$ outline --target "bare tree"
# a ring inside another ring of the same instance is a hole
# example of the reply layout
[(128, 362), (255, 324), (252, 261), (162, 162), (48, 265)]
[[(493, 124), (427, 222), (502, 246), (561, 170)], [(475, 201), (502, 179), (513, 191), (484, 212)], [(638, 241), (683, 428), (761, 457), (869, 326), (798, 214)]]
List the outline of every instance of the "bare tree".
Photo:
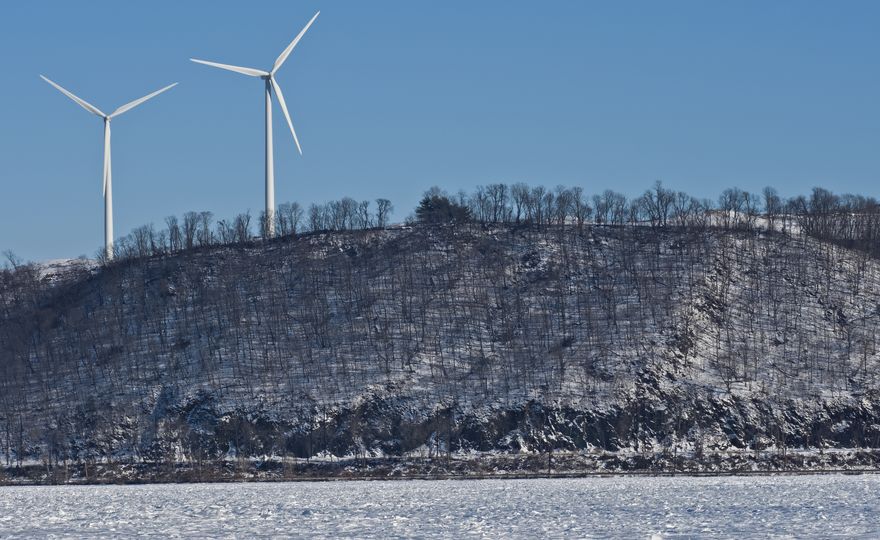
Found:
[(165, 219), (165, 221), (168, 234), (169, 249), (172, 251), (179, 251), (183, 246), (181, 240), (181, 232), (178, 224), (178, 220), (176, 216), (170, 216)]
[(574, 206), (573, 196), (570, 190), (564, 186), (560, 185), (555, 187), (553, 205), (551, 210), (553, 221), (559, 225), (565, 225), (568, 218), (573, 212), (573, 204)]
[(514, 219), (515, 223), (520, 223), (521, 220), (524, 219), (527, 213), (526, 209), (529, 203), (530, 190), (527, 184), (521, 182), (512, 185), (510, 191), (514, 207)]
[(370, 202), (365, 200), (360, 202), (357, 207), (356, 214), (356, 228), (367, 229), (373, 227), (373, 222), (369, 207)]
[(592, 209), (589, 205), (582, 189), (579, 185), (571, 189), (572, 205), (574, 217), (577, 223), (578, 229), (582, 229), (585, 222), (589, 220), (592, 213)]
[(183, 232), (183, 242), (185, 249), (192, 249), (195, 245), (198, 228), (200, 220), (200, 216), (195, 212), (186, 212), (183, 217), (182, 234)]
[(390, 200), (384, 198), (380, 198), (375, 201), (377, 206), (376, 217), (376, 226), (380, 228), (384, 228), (388, 226), (390, 214), (394, 210)]
[(234, 242), (243, 243), (250, 241), (252, 236), (251, 229), (251, 216), (249, 212), (245, 212), (236, 216), (233, 226), (233, 236)]
[(317, 231), (325, 229), (323, 213), (322, 208), (318, 205), (313, 203), (309, 206), (308, 217), (309, 229), (313, 231)]
[(731, 228), (739, 226), (743, 209), (744, 202), (743, 191), (738, 188), (729, 188), (724, 190), (719, 197), (718, 207), (720, 211), (721, 223), (724, 228)]
[(213, 213), (209, 211), (204, 211), (199, 214), (199, 229), (197, 234), (198, 238), (198, 242), (200, 246), (210, 246), (213, 242), (213, 237), (211, 224), (213, 217)]
[(18, 267), (22, 265), (22, 260), (11, 250), (4, 250), (3, 254), (7, 264), (14, 270), (18, 269)]
[(284, 203), (279, 206), (277, 214), (278, 228), (282, 235), (295, 234), (297, 233), (302, 223), (304, 213), (302, 207), (296, 202)]
[(764, 188), (763, 192), (764, 202), (764, 211), (767, 222), (767, 228), (771, 231), (775, 230), (775, 225), (781, 214), (783, 205), (776, 189), (768, 186)]

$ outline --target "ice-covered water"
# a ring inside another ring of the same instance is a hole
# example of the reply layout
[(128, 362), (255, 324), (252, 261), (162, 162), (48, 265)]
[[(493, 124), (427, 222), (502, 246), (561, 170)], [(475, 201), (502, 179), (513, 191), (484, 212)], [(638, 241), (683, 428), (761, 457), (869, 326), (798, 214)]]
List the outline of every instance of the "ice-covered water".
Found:
[(772, 477), (627, 477), (566, 479), (455, 481), (380, 481), (116, 486), (0, 487), (0, 536), (79, 537), (145, 535), (168, 537), (213, 536), (353, 537), (362, 538), (411, 537), (514, 537), (619, 538), (766, 537), (828, 538), (834, 536), (880, 538), (880, 475)]

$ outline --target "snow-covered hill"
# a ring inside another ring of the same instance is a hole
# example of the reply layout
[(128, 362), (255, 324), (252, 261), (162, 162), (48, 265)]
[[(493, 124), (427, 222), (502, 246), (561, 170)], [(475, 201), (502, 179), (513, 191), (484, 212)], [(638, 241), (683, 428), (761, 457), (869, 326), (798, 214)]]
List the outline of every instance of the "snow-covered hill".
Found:
[(0, 282), (0, 458), (9, 461), (174, 461), (271, 456), (325, 457), (544, 452), (552, 450), (697, 453), (735, 449), (880, 447), (879, 367), (880, 264), (866, 255), (800, 236), (715, 230), (609, 226), (523, 227), (466, 225), (303, 235), (240, 247), (213, 248), (120, 263), (96, 270), (88, 265), (7, 271)]

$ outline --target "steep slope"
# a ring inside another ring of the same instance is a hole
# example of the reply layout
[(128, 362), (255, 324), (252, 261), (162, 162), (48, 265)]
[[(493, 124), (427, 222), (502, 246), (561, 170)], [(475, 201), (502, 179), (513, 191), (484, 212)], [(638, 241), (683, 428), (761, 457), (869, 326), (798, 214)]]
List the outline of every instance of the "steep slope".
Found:
[(794, 447), (872, 447), (880, 444), (880, 412), (877, 408), (877, 325), (880, 320), (880, 267), (866, 255), (804, 238), (706, 229), (652, 229), (644, 227), (502, 227), (454, 226), (308, 235), (260, 244), (195, 251), (93, 269), (76, 267), (44, 279), (33, 268), (6, 274), (0, 298), (0, 452), (8, 461), (179, 461), (251, 456), (402, 455), (473, 451), (624, 450), (642, 453)]

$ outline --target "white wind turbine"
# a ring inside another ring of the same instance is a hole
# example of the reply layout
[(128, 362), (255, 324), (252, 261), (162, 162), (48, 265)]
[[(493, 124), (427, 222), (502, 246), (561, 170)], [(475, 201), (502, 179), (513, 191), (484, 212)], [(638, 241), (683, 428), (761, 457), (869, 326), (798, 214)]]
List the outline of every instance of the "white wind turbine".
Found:
[(66, 90), (41, 74), (40, 77), (86, 110), (104, 119), (104, 150), (103, 173), (103, 193), (105, 205), (105, 255), (108, 261), (113, 258), (113, 227), (112, 194), (111, 153), (111, 140), (110, 123), (111, 119), (124, 113), (163, 92), (177, 85), (176, 82), (141, 98), (130, 102), (118, 108), (112, 113), (108, 115), (97, 108)]
[(291, 132), (300, 155), (302, 155), (302, 150), (289, 113), (280, 87), (275, 79), (275, 75), (293, 49), (301, 39), (320, 13), (319, 10), (294, 39), (277, 58), (271, 70), (267, 71), (212, 62), (191, 58), (193, 62), (228, 70), (254, 77), (259, 77), (265, 81), (265, 201), (266, 237), (274, 237), (274, 218), (275, 214), (274, 191), (274, 172), (272, 126), (272, 95), (274, 91)]

